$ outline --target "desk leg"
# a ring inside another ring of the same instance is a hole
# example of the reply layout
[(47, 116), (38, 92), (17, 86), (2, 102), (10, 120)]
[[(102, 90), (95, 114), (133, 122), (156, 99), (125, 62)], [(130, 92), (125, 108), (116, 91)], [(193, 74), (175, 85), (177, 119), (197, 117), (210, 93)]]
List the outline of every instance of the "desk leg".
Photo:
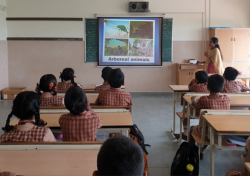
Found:
[(183, 118), (180, 118), (180, 133), (179, 144), (183, 143), (182, 142), (182, 126), (185, 115), (185, 110), (186, 102), (183, 98), (183, 112), (182, 110), (183, 114)]
[(212, 127), (210, 125), (210, 176), (214, 176), (214, 131)]
[(190, 109), (191, 107), (188, 103), (187, 106), (187, 114), (188, 112), (187, 119), (187, 141), (190, 142), (190, 118), (191, 114)]
[(172, 127), (171, 132), (173, 132), (174, 134), (175, 130), (175, 108), (176, 98), (176, 94), (178, 93), (173, 92), (173, 129)]
[[(206, 135), (206, 123), (204, 119), (203, 118), (202, 129), (202, 136), (201, 140), (202, 138), (202, 142), (201, 146), (204, 147), (204, 143)], [(199, 117), (202, 118), (204, 117)], [(201, 119), (200, 118), (200, 120), (201, 120)]]
[(249, 88), (249, 79), (246, 79), (246, 84)]
[(125, 130), (121, 130), (122, 135), (127, 136), (125, 137), (129, 137), (129, 132), (128, 134), (129, 129), (123, 129)]

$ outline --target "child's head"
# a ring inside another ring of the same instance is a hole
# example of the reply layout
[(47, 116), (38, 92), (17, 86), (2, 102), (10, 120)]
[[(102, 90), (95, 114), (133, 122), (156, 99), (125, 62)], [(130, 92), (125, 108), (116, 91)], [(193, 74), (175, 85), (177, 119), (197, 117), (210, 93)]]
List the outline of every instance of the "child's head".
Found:
[(144, 157), (143, 152), (139, 145), (129, 138), (121, 135), (117, 135), (106, 140), (102, 146), (99, 152), (97, 159), (97, 165), (98, 171), (95, 171), (93, 175), (103, 176), (106, 175), (116, 175), (125, 176), (130, 175), (143, 176), (144, 172)]
[(41, 92), (39, 91), (48, 92), (54, 92), (53, 96), (54, 95), (56, 95), (57, 94), (56, 89), (57, 80), (55, 76), (52, 74), (45, 74), (47, 75), (43, 75), (40, 79), (40, 83), (38, 84), (37, 85), (36, 92), (40, 94), (41, 96)]
[(120, 68), (116, 68), (118, 69), (114, 69), (110, 70), (109, 74), (108, 75), (108, 82), (112, 88), (120, 88), (122, 84), (123, 86), (124, 82), (124, 75)]
[(103, 77), (104, 81), (108, 81), (108, 75), (110, 70), (112, 70), (112, 68), (110, 67), (104, 67), (102, 70), (102, 79)]
[(225, 70), (224, 75), (225, 79), (231, 81), (235, 80), (239, 73), (237, 72), (239, 71), (232, 67), (227, 67)]
[(71, 68), (66, 68), (63, 70), (64, 71), (60, 73), (60, 77), (62, 82), (65, 81), (66, 81), (70, 80), (73, 85), (77, 85), (74, 80), (74, 76), (75, 78), (74, 74), (74, 70)]
[(221, 75), (217, 74), (213, 74), (215, 75), (211, 75), (208, 79), (208, 88), (211, 93), (217, 93), (221, 92), (224, 86), (224, 79)]
[(200, 83), (206, 83), (208, 79), (208, 75), (207, 72), (203, 71), (198, 71), (195, 73), (195, 77), (199, 84)]
[(64, 101), (65, 107), (69, 110), (71, 114), (75, 115), (79, 115), (86, 110), (87, 104), (87, 98), (82, 88), (81, 88), (77, 86), (71, 86), (67, 91), (65, 95)]
[(9, 125), (10, 121), (10, 117), (11, 118), (13, 114), (21, 120), (32, 120), (34, 116), (36, 125), (41, 126), (42, 126), (46, 125), (43, 120), (40, 119), (40, 115), (39, 111), (40, 107), (40, 97), (37, 93), (30, 91), (26, 91), (18, 94), (14, 100), (12, 110), (7, 119), (5, 129), (7, 132), (13, 129), (13, 128), (14, 127)]

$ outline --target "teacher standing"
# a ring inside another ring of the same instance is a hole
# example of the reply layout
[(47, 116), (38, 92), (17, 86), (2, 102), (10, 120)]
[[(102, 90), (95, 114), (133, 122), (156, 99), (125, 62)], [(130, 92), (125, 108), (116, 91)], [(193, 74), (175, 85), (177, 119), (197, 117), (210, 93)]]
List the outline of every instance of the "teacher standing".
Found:
[(209, 44), (210, 48), (209, 51), (204, 54), (207, 58), (206, 62), (196, 62), (199, 63), (206, 63), (207, 65), (207, 73), (210, 74), (219, 74), (223, 75), (224, 71), (224, 69), (222, 61), (223, 58), (221, 52), (220, 47), (218, 43), (218, 38), (214, 37), (213, 36), (210, 40)]

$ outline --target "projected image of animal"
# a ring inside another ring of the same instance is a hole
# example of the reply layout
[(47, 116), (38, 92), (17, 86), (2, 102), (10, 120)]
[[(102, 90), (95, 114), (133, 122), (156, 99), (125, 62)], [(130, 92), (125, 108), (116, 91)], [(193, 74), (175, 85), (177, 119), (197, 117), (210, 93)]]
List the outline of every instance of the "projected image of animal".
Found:
[(130, 38), (147, 39), (153, 39), (153, 22), (141, 21), (131, 21), (130, 24)]
[(149, 40), (145, 39), (141, 40), (135, 39), (130, 39), (129, 42), (129, 56), (140, 56), (149, 57), (153, 57), (153, 40)]
[(128, 40), (126, 39), (105, 39), (105, 54), (103, 55), (108, 56), (128, 56)]
[(105, 23), (105, 38), (117, 38), (121, 39), (124, 38), (128, 38), (129, 34), (129, 21), (124, 21), (110, 20), (106, 20)]

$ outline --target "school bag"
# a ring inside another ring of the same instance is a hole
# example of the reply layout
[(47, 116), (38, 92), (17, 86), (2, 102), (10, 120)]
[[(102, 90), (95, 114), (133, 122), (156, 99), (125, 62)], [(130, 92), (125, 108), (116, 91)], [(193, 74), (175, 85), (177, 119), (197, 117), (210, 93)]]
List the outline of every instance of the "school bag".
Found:
[[(194, 176), (198, 176), (199, 174), (199, 160), (198, 147), (194, 144), (187, 142), (183, 142), (177, 151), (172, 163), (171, 168), (171, 176), (190, 175)], [(193, 166), (193, 171), (188, 171), (187, 169), (187, 165), (190, 164)]]
[(146, 145), (147, 146), (151, 147), (151, 145), (143, 143), (145, 142), (144, 137), (142, 133), (139, 129), (137, 125), (135, 124), (132, 125), (134, 126), (130, 128), (130, 135), (132, 135), (136, 137), (137, 139), (138, 137), (138, 143), (141, 147), (142, 149), (146, 154), (147, 156), (148, 154), (148, 153), (146, 149)]

